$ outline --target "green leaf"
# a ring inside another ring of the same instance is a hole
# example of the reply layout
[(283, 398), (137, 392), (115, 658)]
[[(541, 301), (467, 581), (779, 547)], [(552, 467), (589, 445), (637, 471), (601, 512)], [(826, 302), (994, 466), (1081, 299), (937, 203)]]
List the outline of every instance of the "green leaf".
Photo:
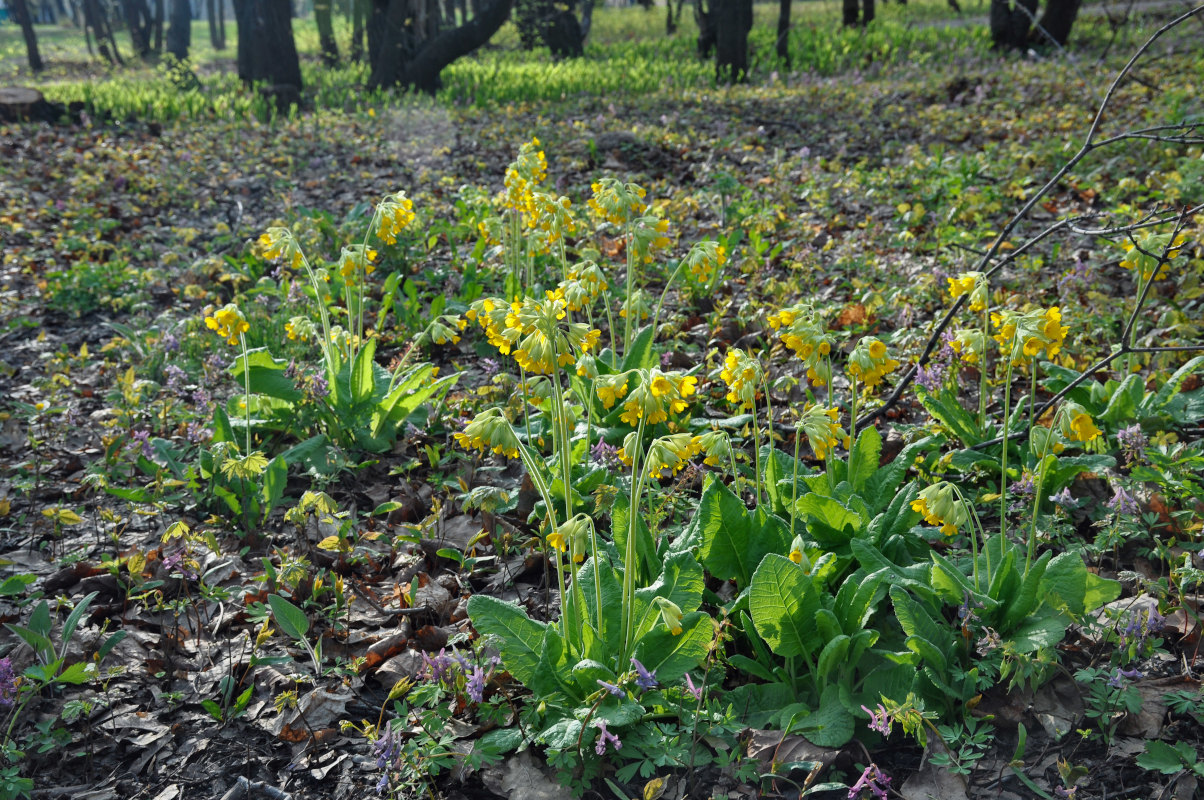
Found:
[(815, 614), (820, 608), (820, 601), (809, 576), (796, 564), (786, 557), (776, 554), (766, 555), (758, 567), (750, 584), (749, 608), (756, 630), (776, 654), (783, 657), (798, 656), (814, 652), (821, 642), (815, 628)]
[(241, 353), (227, 371), (235, 380), (236, 385), (244, 388), (244, 363), (249, 366), (250, 391), (255, 394), (261, 394), (295, 404), (304, 397), (303, 393), (296, 388), (294, 380), (285, 375), (289, 362), (282, 359), (275, 359), (266, 348), (258, 348), (248, 351), (246, 360)]
[(500, 638), (499, 650), (506, 669), (521, 683), (528, 686), (534, 675), (539, 662), (546, 624), (530, 619), (525, 611), (517, 606), (482, 594), (474, 594), (469, 600), (467, 609), (474, 628), (482, 635), (492, 635)]
[(1064, 638), (1070, 623), (1069, 617), (1045, 606), (1036, 615), (1028, 617), (1008, 638), (1017, 653), (1024, 654), (1031, 653), (1043, 648), (1053, 647)]
[(833, 549), (849, 543), (864, 527), (864, 521), (860, 515), (833, 498), (811, 493), (799, 499), (796, 509), (796, 514), (806, 520), (808, 530), (813, 538), (826, 549)]
[[(611, 652), (616, 652), (622, 645), (622, 586), (611, 564), (604, 559), (596, 562), (592, 559), (582, 566), (577, 572), (575, 583), (580, 587), (580, 596), (585, 606), (587, 624), (596, 630), (598, 623), (598, 612), (597, 605), (599, 592), (595, 590), (596, 574), (597, 573), (602, 605), (602, 629), (598, 632), (605, 647)], [(635, 619), (640, 620), (638, 600)], [(638, 597), (649, 590), (638, 590)]]
[(1053, 558), (1046, 570), (1041, 583), (1046, 602), (1057, 608), (1064, 608), (1074, 619), (1081, 619), (1085, 613), (1119, 597), (1120, 587), (1118, 582), (1101, 578), (1088, 571), (1080, 556), (1074, 553), (1063, 553)]
[(62, 632), (62, 641), (64, 645), (71, 639), (82, 617), (93, 600), (98, 596), (98, 592), (94, 591), (83, 598), (75, 607), (69, 615), (64, 624)]
[(123, 630), (118, 630), (106, 638), (104, 642), (97, 652), (96, 659), (98, 663), (103, 661), (106, 656), (123, 640), (127, 637), (129, 631)]
[(998, 623), (998, 629), (1005, 637), (1035, 610), (1040, 602), (1039, 592), (1042, 579), (1052, 557), (1052, 552), (1046, 551), (1031, 567), (1023, 579), (1019, 588), (1012, 596), (1005, 598), (998, 598), (1004, 610), (1002, 622)]
[(696, 515), (702, 538), (699, 553), (703, 563), (711, 574), (722, 580), (736, 579), (738, 586), (747, 586), (757, 562), (752, 560), (750, 549), (752, 544), (751, 520), (743, 502), (732, 493), (723, 483), (708, 473)]
[(1145, 377), (1141, 375), (1131, 374), (1115, 389), (1105, 409), (1099, 416), (1100, 420), (1114, 424), (1136, 418), (1138, 408), (1144, 396)]
[(211, 440), (211, 444), (235, 442), (235, 435), (228, 416), (225, 410), (219, 406), (215, 406), (214, 411), (214, 420), (213, 435)]
[[(655, 597), (662, 597), (671, 601), (684, 613), (689, 613), (698, 609), (701, 604), (704, 585), (704, 572), (691, 553), (674, 553), (666, 558), (661, 574), (652, 584), (635, 592), (634, 618), (636, 622), (636, 638), (654, 627), (659, 614), (652, 602)], [(621, 596), (615, 604), (621, 604)]]
[(567, 718), (559, 721), (546, 729), (537, 736), (537, 740), (549, 748), (558, 750), (575, 749), (578, 741), (581, 736), (583, 726), (581, 721), (573, 718)]
[(354, 359), (350, 377), (351, 399), (352, 404), (356, 406), (373, 401), (377, 386), (374, 357), (376, 346), (376, 339), (370, 339), (365, 344), (356, 354)]
[(24, 593), (27, 587), (37, 581), (37, 576), (32, 574), (20, 574), (10, 576), (0, 583), (0, 597), (12, 597), (20, 595)]
[(501, 755), (512, 751), (519, 747), (523, 742), (525, 734), (519, 726), (496, 728), (484, 734), (477, 739), (473, 747), (473, 754), (492, 755)]
[(1181, 741), (1174, 745), (1158, 740), (1150, 740), (1145, 742), (1145, 751), (1137, 756), (1136, 761), (1137, 765), (1146, 770), (1159, 772), (1169, 775), (1179, 773), (1185, 766), (1195, 769), (1197, 761), (1197, 753), (1189, 742)]
[(620, 372), (635, 369), (650, 369), (658, 364), (653, 350), (654, 332), (651, 325), (641, 329), (633, 339), (630, 350), (624, 354), (623, 362)]
[(983, 440), (979, 432), (976, 419), (963, 408), (957, 398), (948, 392), (941, 392), (936, 395), (922, 391), (917, 394), (925, 409), (938, 421), (956, 435), (964, 447), (969, 448)]
[(832, 639), (825, 644), (816, 662), (816, 679), (823, 682), (834, 672), (838, 673), (845, 664), (852, 640), (847, 635), (841, 634)]
[(94, 671), (89, 668), (89, 664), (85, 662), (77, 662), (72, 664), (56, 676), (54, 680), (58, 683), (63, 684), (78, 685), (86, 683), (94, 677)]
[[(635, 569), (636, 585), (646, 584), (652, 580), (659, 565), (655, 544), (650, 530), (642, 514), (637, 513), (635, 518), (637, 563)], [(630, 527), (629, 505), (630, 501), (627, 495), (620, 492), (615, 498), (611, 511), (613, 542), (620, 553), (626, 552), (627, 540)]]
[(662, 684), (669, 684), (677, 681), (684, 674), (698, 665), (707, 655), (715, 633), (713, 621), (709, 615), (696, 611), (682, 616), (682, 633), (675, 635), (665, 626), (657, 626), (641, 638), (635, 647), (634, 655), (648, 670), (656, 672), (657, 678)]
[(460, 378), (461, 373), (456, 373), (434, 380), (435, 369), (432, 365), (424, 364), (412, 371), (391, 390), (380, 403), (373, 417), (373, 427), (374, 435), (380, 435), (385, 428), (386, 421), (398, 425), (411, 415), (426, 401), (437, 394), (448, 391)]
[(1162, 385), (1148, 402), (1143, 409), (1147, 414), (1153, 414), (1163, 409), (1179, 392), (1184, 381), (1204, 363), (1204, 356), (1196, 356), (1183, 365)]
[(274, 617), (277, 623), (286, 634), (295, 640), (304, 640), (309, 627), (309, 620), (304, 611), (283, 597), (277, 594), (269, 594), (268, 601)]
[(861, 493), (870, 477), (878, 470), (882, 443), (881, 437), (875, 427), (869, 427), (859, 432), (848, 461), (848, 472), (846, 480), (851, 484), (856, 492)]
[(819, 747), (834, 748), (843, 746), (853, 737), (855, 730), (855, 720), (841, 701), (839, 686), (828, 685), (823, 692), (819, 708), (811, 714), (800, 721), (798, 730), (810, 741)]

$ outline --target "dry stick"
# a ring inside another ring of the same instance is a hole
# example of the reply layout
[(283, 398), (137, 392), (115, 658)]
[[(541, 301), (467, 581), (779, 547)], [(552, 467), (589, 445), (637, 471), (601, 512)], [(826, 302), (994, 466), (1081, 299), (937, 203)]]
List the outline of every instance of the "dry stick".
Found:
[[(1111, 83), (1094, 118), (1080, 150), (1056, 172), (1052, 178), (1026, 202), (1004, 227), (981, 258), (976, 270), (990, 276), (1016, 256), (1056, 230), (1068, 225), (1069, 220), (1060, 221), (1014, 251), (1009, 256), (989, 270), (984, 269), (998, 253), (1004, 242), (1038, 202), (1049, 193), (1066, 174), (1093, 150), (1103, 146), (1130, 138), (1147, 138), (1144, 129), (1132, 137), (1122, 133), (1099, 142), (1095, 141), (1104, 113), (1120, 84), (1129, 74), (1138, 60), (1161, 36), (1187, 19), (1204, 12), (1204, 4), (1181, 15), (1154, 32), (1129, 60)], [(928, 340), (920, 360), (908, 370), (883, 405), (852, 423), (852, 436), (858, 428), (876, 420), (897, 404), (903, 393), (914, 379), (919, 368), (927, 363), (941, 335), (969, 296), (964, 294), (951, 307)], [(1177, 126), (1193, 130), (1200, 127), (1201, 122)]]

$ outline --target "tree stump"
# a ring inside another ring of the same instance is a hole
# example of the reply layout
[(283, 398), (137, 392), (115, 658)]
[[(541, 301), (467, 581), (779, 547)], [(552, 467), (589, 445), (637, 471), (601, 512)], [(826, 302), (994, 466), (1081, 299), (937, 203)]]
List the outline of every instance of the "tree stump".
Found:
[(38, 90), (26, 87), (0, 87), (0, 122), (55, 122), (65, 113), (65, 109), (60, 105), (48, 102)]

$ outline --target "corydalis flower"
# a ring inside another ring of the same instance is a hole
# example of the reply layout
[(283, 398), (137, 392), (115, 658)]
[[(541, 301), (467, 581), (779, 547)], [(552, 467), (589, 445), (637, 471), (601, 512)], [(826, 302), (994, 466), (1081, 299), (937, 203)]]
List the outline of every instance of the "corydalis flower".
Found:
[(1134, 516), (1139, 513), (1140, 509), (1139, 505), (1136, 499), (1132, 494), (1122, 487), (1117, 486), (1114, 490), (1114, 494), (1112, 498), (1106, 502), (1106, 506), (1113, 511), (1119, 516)]
[(638, 687), (645, 690), (655, 688), (658, 684), (655, 674), (655, 670), (650, 671), (636, 658), (632, 656), (631, 661), (636, 673), (636, 682)]
[(971, 271), (962, 273), (955, 278), (947, 278), (950, 296), (955, 299), (965, 294), (970, 294), (970, 311), (982, 311), (986, 309), (989, 301), (988, 292), (988, 283), (984, 273)]
[(1122, 449), (1126, 462), (1131, 462), (1141, 457), (1148, 442), (1139, 423), (1135, 423), (1123, 429), (1117, 433), (1117, 441)]
[(848, 795), (849, 800), (856, 800), (863, 797), (866, 792), (879, 800), (886, 800), (890, 779), (882, 773), (874, 764), (870, 764), (863, 772), (859, 779), (850, 789)]
[(10, 657), (0, 658), (0, 706), (13, 706), (18, 690), (18, 677), (15, 672)]
[(953, 536), (957, 534), (959, 527), (967, 523), (968, 515), (964, 503), (957, 494), (955, 487), (949, 482), (943, 481), (922, 489), (919, 496), (911, 505), (913, 510), (922, 515), (928, 524), (940, 527), (941, 533), (947, 536)]
[(812, 404), (805, 409), (798, 423), (798, 427), (806, 437), (817, 458), (825, 459), (829, 450), (839, 446), (840, 442), (846, 439), (845, 433), (838, 422), (839, 414), (837, 408), (826, 408)]
[(763, 371), (760, 363), (745, 351), (738, 349), (732, 349), (727, 352), (723, 368), (720, 372), (720, 377), (729, 390), (725, 398), (743, 410), (754, 410), (759, 387), (763, 379)]
[(889, 736), (892, 731), (892, 719), (889, 713), (881, 703), (877, 705), (876, 710), (872, 710), (863, 705), (860, 708), (870, 716), (870, 721), (868, 725), (869, 729), (880, 733), (884, 736)]
[(858, 343), (849, 357), (847, 369), (850, 375), (864, 383), (867, 388), (873, 388), (880, 384), (884, 376), (898, 367), (900, 362), (889, 357), (886, 345), (875, 337), (864, 337)]
[(599, 732), (599, 737), (595, 746), (595, 751), (597, 755), (604, 755), (608, 744), (612, 746), (615, 751), (619, 751), (622, 747), (622, 743), (618, 736), (609, 732), (605, 720), (598, 720), (597, 725)]
[(208, 328), (215, 331), (226, 340), (229, 345), (237, 345), (240, 335), (249, 330), (249, 324), (236, 304), (231, 303), (220, 309), (207, 311), (204, 321)]
[(602, 689), (616, 697), (620, 697), (624, 696), (624, 692), (622, 688), (615, 684), (607, 682), (601, 679), (597, 679), (597, 682)]

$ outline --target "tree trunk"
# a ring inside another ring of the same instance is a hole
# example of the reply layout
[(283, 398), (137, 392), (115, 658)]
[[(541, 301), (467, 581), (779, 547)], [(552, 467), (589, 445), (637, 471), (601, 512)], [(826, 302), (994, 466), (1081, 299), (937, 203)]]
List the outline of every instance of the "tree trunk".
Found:
[(349, 52), (351, 60), (358, 62), (363, 59), (364, 51), (365, 25), (371, 14), (371, 0), (351, 0), (351, 9), (353, 29), (352, 34), (352, 39)]
[(788, 70), (791, 64), (790, 60), (788, 35), (789, 35), (792, 0), (780, 0), (777, 32), (776, 53), (779, 60)]
[(327, 67), (338, 65), (339, 60), (338, 48), (333, 29), (333, 0), (314, 0), (314, 16), (319, 35), (319, 42), (323, 60)]
[(83, 0), (84, 6), (85, 31), (90, 28), (96, 39), (98, 51), (103, 58), (111, 64), (123, 64), (115, 38), (105, 10), (100, 4), (98, 0)]
[(292, 87), (298, 97), (302, 87), (300, 68), (291, 25), (291, 0), (233, 0), (238, 32), (237, 60), (239, 78), (246, 83), (265, 82), (273, 87), (281, 87), (276, 93), (278, 98), (284, 96), (283, 87)]
[(151, 34), (152, 20), (151, 13), (147, 0), (123, 0), (122, 6), (134, 53), (136, 57), (144, 59), (151, 53)]
[(407, 0), (373, 0), (373, 20), (369, 28), (369, 52), (372, 68), (369, 87), (407, 86), (432, 94), (437, 90), (442, 69), (462, 56), (472, 52), (487, 42), (509, 17), (514, 0), (495, 0), (482, 4), (481, 11), (465, 24), (442, 32), (431, 38), (422, 37), (425, 29), (421, 19), (410, 19)]
[(694, 0), (694, 10), (696, 23), (698, 31), (697, 47), (699, 58), (708, 58), (715, 49), (716, 45), (715, 3), (721, 0)]
[(875, 17), (875, 4), (873, 0), (843, 0), (842, 7), (842, 18), (844, 26), (849, 27), (860, 25), (864, 26), (869, 24)]
[(42, 71), (45, 65), (41, 57), (31, 15), (26, 0), (10, 0), (10, 5), (15, 22), (21, 27), (26, 46), (28, 63), (32, 72), (37, 73)]
[(165, 15), (165, 0), (155, 0), (155, 16), (152, 29), (153, 33), (152, 40), (152, 51), (156, 56), (162, 53), (163, 49), (163, 38)]
[[(580, 23), (581, 39), (582, 47), (588, 38), (592, 25), (592, 15), (594, 8), (594, 0), (584, 0), (582, 7), (582, 11)], [(671, 9), (672, 4), (670, 0), (667, 4)]]
[(716, 37), (716, 76), (718, 82), (737, 83), (747, 80), (748, 64), (748, 34), (751, 28), (752, 14), (752, 0), (716, 0), (713, 6)]
[(220, 51), (226, 49), (226, 37), (224, 23), (224, 0), (207, 0), (207, 15), (208, 19), (211, 45), (214, 49)]
[(182, 62), (188, 60), (191, 35), (191, 9), (190, 0), (171, 0), (170, 22), (166, 39), (167, 50), (173, 57)]
[(1065, 46), (1068, 40), (1071, 29), (1076, 19), (1082, 0), (1049, 0), (1040, 22), (1041, 28), (1060, 46)]
[(1037, 6), (1037, 0), (1017, 0), (1013, 3), (1008, 0), (991, 0), (989, 12), (989, 21), (992, 40), (997, 49), (1025, 49), (1027, 45)]

